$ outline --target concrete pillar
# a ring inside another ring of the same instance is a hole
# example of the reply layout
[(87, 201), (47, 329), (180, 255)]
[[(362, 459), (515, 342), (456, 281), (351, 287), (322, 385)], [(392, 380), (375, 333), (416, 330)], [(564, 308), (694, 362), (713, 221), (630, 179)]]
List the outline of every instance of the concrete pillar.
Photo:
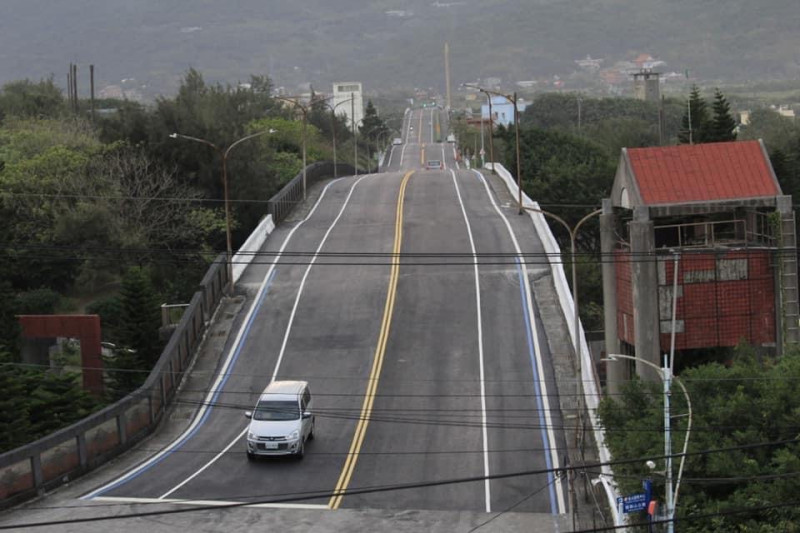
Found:
[(779, 348), (800, 341), (799, 320), (800, 310), (798, 302), (798, 283), (797, 248), (795, 218), (792, 206), (792, 196), (777, 196), (777, 209), (780, 214), (780, 240), (778, 244), (780, 256), (780, 286), (776, 288), (776, 306), (782, 311), (779, 315), (782, 323), (776, 323)]
[[(662, 364), (660, 354), (660, 326), (659, 319), (657, 263), (655, 254), (653, 221), (649, 219), (649, 211), (647, 207), (635, 207), (633, 219), (630, 223), (630, 238), (632, 259), (631, 266), (634, 324), (635, 332), (634, 336), (636, 357), (646, 360), (660, 367)], [(642, 378), (655, 381), (661, 381), (656, 370), (636, 360), (636, 373)]]
[[(605, 350), (607, 354), (620, 353), (620, 345), (618, 335), (617, 313), (618, 309), (617, 297), (616, 266), (614, 259), (614, 252), (616, 245), (616, 219), (610, 199), (603, 199), (603, 212), (600, 216), (600, 223), (603, 290), (604, 324)], [(623, 361), (606, 362), (606, 389), (608, 395), (615, 395), (620, 392), (621, 384), (628, 379), (626, 370), (628, 365)]]

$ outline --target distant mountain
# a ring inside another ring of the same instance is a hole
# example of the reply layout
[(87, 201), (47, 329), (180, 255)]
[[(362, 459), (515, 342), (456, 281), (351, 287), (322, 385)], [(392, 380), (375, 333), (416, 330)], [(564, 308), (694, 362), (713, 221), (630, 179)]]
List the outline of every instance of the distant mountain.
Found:
[(449, 40), (453, 83), (494, 76), (510, 81), (569, 75), (579, 68), (574, 61), (588, 56), (603, 58), (603, 68), (647, 53), (667, 64), (661, 69), (691, 72), (694, 77), (735, 81), (800, 78), (800, 2), (796, 0), (462, 0), (458, 1), (400, 0), (95, 0), (0, 0), (4, 13), (0, 20), (0, 83), (27, 77), (39, 79), (53, 73), (62, 84), (70, 61), (82, 66), (82, 91), (88, 87), (87, 66), (95, 63), (99, 86), (116, 85), (152, 93), (173, 91), (186, 68), (197, 67), (209, 81), (243, 82), (252, 74), (267, 74), (292, 90), (298, 83), (308, 81), (327, 91), (333, 81), (361, 80), (367, 89), (417, 86), (443, 88), (443, 43)]

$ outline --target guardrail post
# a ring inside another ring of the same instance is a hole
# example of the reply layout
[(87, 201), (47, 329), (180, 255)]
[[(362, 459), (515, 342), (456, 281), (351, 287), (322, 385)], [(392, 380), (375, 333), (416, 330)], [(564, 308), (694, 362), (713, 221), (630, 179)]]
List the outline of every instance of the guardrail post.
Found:
[(153, 409), (153, 399), (152, 392), (151, 392), (147, 394), (148, 404), (149, 418), (151, 426), (154, 423), (156, 418)]
[(160, 408), (163, 412), (166, 408), (166, 393), (164, 385), (164, 381), (163, 376), (159, 376), (159, 384), (161, 399), (161, 404)]
[(43, 474), (41, 464), (41, 457), (39, 452), (35, 452), (31, 457), (31, 467), (34, 487), (38, 495), (42, 495), (44, 492), (43, 484), (44, 484), (43, 478)]
[(119, 443), (122, 447), (127, 441), (126, 415), (124, 411), (117, 416), (117, 427), (119, 439)]
[(86, 440), (85, 433), (81, 432), (76, 436), (76, 442), (79, 464), (82, 470), (86, 469), (88, 466), (88, 451), (86, 445)]

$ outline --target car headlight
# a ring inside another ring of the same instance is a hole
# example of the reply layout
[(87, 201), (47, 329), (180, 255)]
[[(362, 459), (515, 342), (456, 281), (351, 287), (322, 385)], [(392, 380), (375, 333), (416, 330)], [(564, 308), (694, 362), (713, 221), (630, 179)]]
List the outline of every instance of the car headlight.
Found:
[(250, 440), (257, 440), (257, 436), (253, 433), (252, 432), (248, 432), (247, 437)]
[(299, 430), (294, 430), (293, 432), (288, 435), (287, 440), (296, 440), (298, 437), (299, 439)]

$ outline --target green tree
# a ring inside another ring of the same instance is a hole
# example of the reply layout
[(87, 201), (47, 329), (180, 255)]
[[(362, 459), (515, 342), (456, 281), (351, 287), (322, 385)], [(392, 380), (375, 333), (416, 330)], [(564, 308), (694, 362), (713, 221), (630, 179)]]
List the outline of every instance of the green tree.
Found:
[(10, 352), (0, 350), (0, 453), (12, 449), (27, 443), (30, 439), (31, 424), (29, 416), (29, 406), (25, 378), (25, 370), (13, 364), (15, 362)]
[(684, 113), (678, 138), (680, 144), (697, 144), (705, 142), (709, 131), (708, 124), (710, 120), (706, 102), (702, 97), (699, 88), (694, 84), (691, 89), (690, 95), (686, 112)]
[(121, 292), (122, 318), (119, 333), (123, 347), (134, 350), (141, 362), (145, 365), (145, 369), (151, 368), (161, 354), (162, 344), (159, 339), (160, 317), (160, 306), (149, 277), (145, 269), (140, 267), (130, 267), (123, 278)]
[(149, 369), (142, 361), (137, 352), (131, 349), (118, 347), (112, 350), (112, 355), (102, 357), (107, 378), (106, 383), (106, 397), (109, 402), (117, 401), (134, 391), (142, 385), (149, 374)]
[[(522, 128), (520, 132), (521, 142), (522, 185), (526, 193), (537, 200), (545, 209), (550, 208), (569, 223), (574, 224), (587, 213), (572, 209), (560, 209), (558, 205), (574, 205), (599, 206), (599, 199), (608, 195), (615, 174), (616, 160), (609, 157), (604, 149), (593, 142), (556, 131), (547, 131), (536, 128)], [(502, 155), (505, 166), (516, 176), (516, 154), (513, 129), (500, 128), (497, 135), (503, 142)], [(582, 233), (588, 234), (592, 232), (588, 230)], [(495, 143), (495, 152), (499, 148)], [(561, 230), (555, 230), (558, 236)]]
[[(556, 130), (585, 138), (607, 148), (612, 157), (618, 157), (620, 149), (624, 147), (654, 146), (660, 143), (667, 144), (677, 139), (681, 117), (685, 110), (686, 103), (673, 99), (665, 99), (660, 102), (650, 102), (629, 98), (592, 98), (568, 93), (545, 93), (537, 97), (520, 116), (523, 127), (536, 127), (547, 130)], [(580, 96), (580, 131), (578, 127), (579, 111), (578, 100)], [(659, 120), (663, 125), (663, 133), (659, 135)]]
[(61, 90), (55, 86), (53, 77), (36, 82), (28, 80), (15, 81), (5, 84), (0, 91), (0, 121), (9, 116), (24, 118), (56, 118), (64, 112), (65, 106)]
[(713, 116), (708, 125), (709, 131), (706, 137), (706, 142), (727, 142), (736, 140), (736, 131), (737, 122), (732, 116), (730, 110), (730, 105), (722, 92), (718, 88), (715, 89), (714, 100), (712, 106)]
[(17, 349), (19, 340), (20, 327), (16, 317), (17, 313), (15, 305), (16, 295), (9, 278), (5, 277), (4, 269), (6, 270), (3, 265), (8, 265), (7, 260), (8, 256), (0, 249), (0, 352), (17, 353)]
[[(760, 363), (751, 347), (741, 346), (736, 348), (734, 361), (728, 366), (712, 363), (684, 370), (679, 377), (687, 388), (692, 403), (693, 421), (683, 479), (691, 479), (697, 482), (682, 484), (677, 515), (689, 518), (682, 521), (681, 530), (693, 532), (720, 531), (797, 531), (800, 526), (800, 511), (791, 507), (775, 509), (765, 513), (720, 515), (712, 521), (691, 521), (692, 514), (721, 512), (792, 501), (800, 489), (798, 452), (800, 448), (796, 443), (753, 447), (749, 445), (794, 440), (800, 425), (800, 398), (796, 393), (796, 383), (800, 376), (800, 355), (795, 349), (778, 360), (766, 359)], [(661, 384), (635, 380), (625, 385), (621, 397), (604, 399), (598, 412), (605, 430), (606, 440), (615, 460), (655, 457), (663, 455), (663, 408)], [(622, 494), (640, 490), (640, 480), (650, 474), (641, 462), (614, 466)], [(678, 453), (677, 443), (685, 441), (686, 417), (677, 417), (672, 436), (674, 453)], [(686, 413), (687, 408), (683, 396), (672, 389), (672, 414)], [(663, 501), (663, 479), (657, 478), (658, 499)], [(720, 448), (739, 448), (726, 452), (692, 453)], [(763, 528), (767, 515), (773, 527)]]
[(368, 144), (370, 159), (377, 146), (377, 139), (382, 135), (388, 134), (389, 128), (378, 114), (376, 109), (371, 100), (369, 100), (364, 111), (364, 115), (361, 126), (359, 128), (359, 132), (363, 139), (365, 137)]
[(28, 372), (25, 381), (27, 386), (26, 395), (28, 399), (28, 411), (30, 423), (30, 432), (27, 440), (35, 440), (82, 419), (92, 412), (97, 406), (96, 400), (80, 387), (78, 375), (74, 373), (36, 370)]

